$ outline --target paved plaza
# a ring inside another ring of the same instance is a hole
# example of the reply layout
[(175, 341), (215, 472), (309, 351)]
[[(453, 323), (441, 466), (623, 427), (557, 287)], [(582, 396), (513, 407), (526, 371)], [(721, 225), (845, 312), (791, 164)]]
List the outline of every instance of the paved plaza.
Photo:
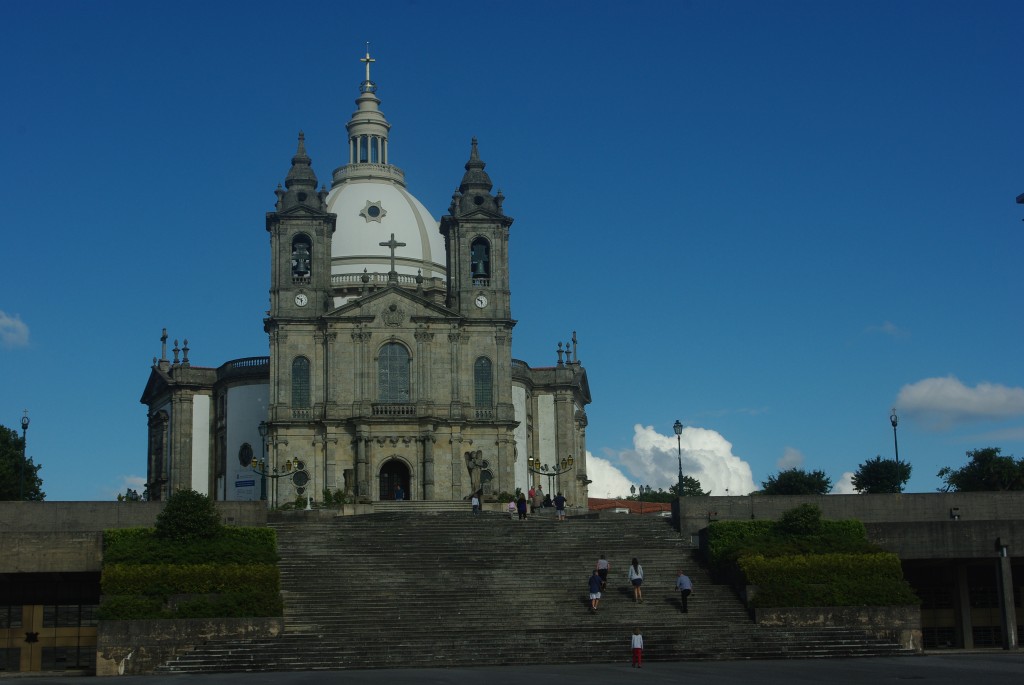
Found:
[[(1024, 676), (1024, 652), (986, 651), (946, 653), (904, 657), (849, 659), (648, 663), (639, 671), (630, 667), (627, 644), (620, 663), (587, 665), (483, 666), (476, 668), (365, 670), (143, 676), (91, 679), (88, 682), (115, 682), (119, 685), (326, 685), (394, 685), (398, 684), (459, 685), (482, 682), (490, 685), (586, 685), (640, 681), (647, 683), (689, 683), (693, 685), (785, 685), (826, 682), (830, 685), (881, 685), (919, 679), (931, 685), (959, 685), (983, 682), (987, 685), (1019, 684)], [(10, 681), (26, 679), (32, 685), (70, 685), (69, 677), (23, 674), (3, 674), (0, 678)]]

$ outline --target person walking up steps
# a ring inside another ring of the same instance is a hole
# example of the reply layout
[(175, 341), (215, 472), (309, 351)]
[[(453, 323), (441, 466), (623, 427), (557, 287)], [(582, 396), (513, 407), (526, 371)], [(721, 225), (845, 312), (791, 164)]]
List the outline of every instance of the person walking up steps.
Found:
[(683, 613), (688, 613), (688, 598), (692, 592), (693, 587), (691, 579), (685, 575), (684, 571), (681, 569), (678, 574), (676, 582), (676, 586), (681, 594), (681, 609)]
[(642, 668), (643, 644), (643, 638), (639, 627), (636, 627), (631, 637), (632, 653), (632, 667), (637, 668)]
[(589, 586), (589, 596), (591, 603), (591, 613), (597, 613), (599, 601), (601, 598), (601, 589), (602, 585), (600, 575), (599, 577), (598, 572), (595, 568), (588, 582)]
[(643, 568), (639, 563), (637, 558), (633, 558), (628, 573), (628, 578), (633, 587), (634, 597), (635, 603), (642, 603), (643, 601), (641, 586), (643, 582), (644, 578)]
[(601, 579), (601, 589), (603, 592), (606, 588), (608, 574), (610, 570), (610, 564), (603, 553), (602, 553), (596, 563), (596, 569)]

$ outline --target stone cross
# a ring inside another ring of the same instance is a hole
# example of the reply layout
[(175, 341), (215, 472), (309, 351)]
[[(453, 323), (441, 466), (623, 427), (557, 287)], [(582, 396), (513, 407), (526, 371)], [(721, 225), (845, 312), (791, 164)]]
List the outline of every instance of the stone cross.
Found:
[(393, 232), (389, 241), (379, 243), (380, 246), (389, 247), (391, 252), (390, 258), (391, 268), (389, 274), (389, 282), (397, 282), (397, 272), (395, 268), (395, 248), (405, 246), (408, 244), (401, 242), (396, 242)]

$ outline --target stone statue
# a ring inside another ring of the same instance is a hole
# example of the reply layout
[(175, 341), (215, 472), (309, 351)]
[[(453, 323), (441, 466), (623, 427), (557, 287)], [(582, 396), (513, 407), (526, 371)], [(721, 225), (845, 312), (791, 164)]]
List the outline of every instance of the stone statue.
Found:
[(481, 473), (486, 464), (482, 457), (482, 451), (478, 450), (474, 452), (466, 452), (465, 457), (470, 477), (471, 487), (471, 494), (480, 493), (481, 489)]

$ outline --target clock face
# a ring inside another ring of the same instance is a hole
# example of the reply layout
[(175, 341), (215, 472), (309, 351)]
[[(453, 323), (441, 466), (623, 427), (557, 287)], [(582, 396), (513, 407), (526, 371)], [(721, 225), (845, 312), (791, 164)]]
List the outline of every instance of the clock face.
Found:
[(308, 297), (304, 293), (300, 293), (295, 296), (295, 303), (301, 307), (305, 306), (308, 302)]
[(488, 300), (486, 296), (482, 295), (478, 295), (475, 299), (475, 305), (479, 308), (483, 308), (487, 306)]

